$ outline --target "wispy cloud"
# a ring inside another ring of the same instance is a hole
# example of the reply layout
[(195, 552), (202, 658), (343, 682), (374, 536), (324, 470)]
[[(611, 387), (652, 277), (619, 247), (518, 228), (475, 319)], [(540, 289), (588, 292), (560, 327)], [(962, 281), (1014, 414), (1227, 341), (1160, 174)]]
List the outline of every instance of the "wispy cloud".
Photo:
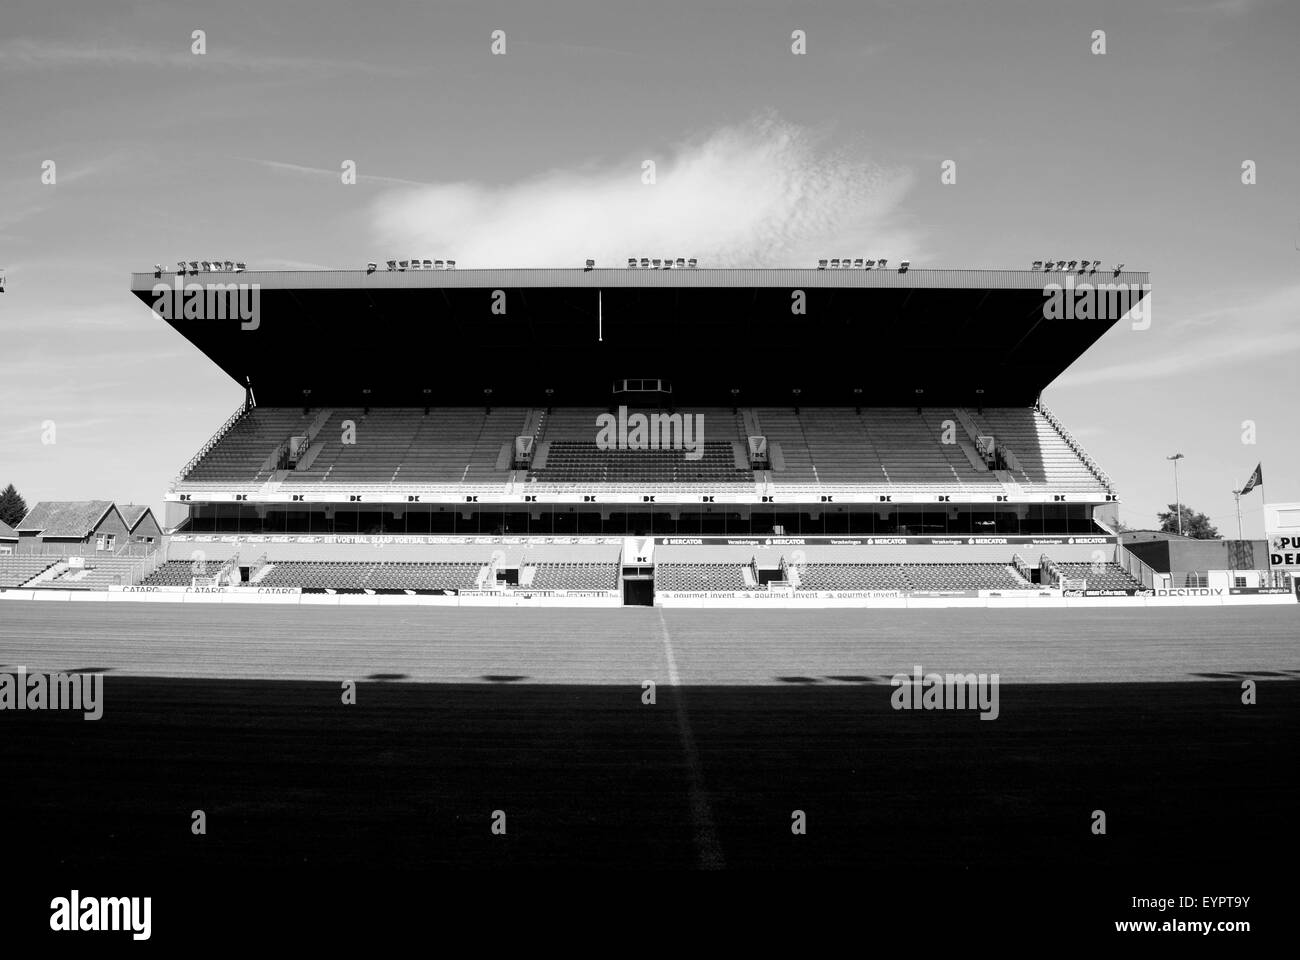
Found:
[(385, 76), (403, 76), (406, 71), (385, 63), (252, 53), (214, 44), (202, 55), (192, 54), (188, 37), (172, 48), (86, 40), (72, 41), (25, 37), (15, 37), (0, 44), (0, 69), (12, 71), (29, 71), (82, 68), (216, 69), (260, 73), (299, 73), (319, 76), (343, 73), (361, 73)]
[(678, 145), (674, 151), (647, 150), (643, 158), (655, 161), (656, 183), (645, 185), (640, 156), (574, 170), (554, 171), (502, 187), (464, 181), (391, 192), (374, 203), (372, 227), (378, 242), (390, 248), (454, 256), (463, 266), (549, 266), (579, 264), (586, 256), (614, 264), (630, 256), (696, 256), (707, 265), (736, 266), (811, 263), (819, 256), (887, 251), (915, 255), (917, 236), (898, 222), (897, 210), (913, 179), (906, 170), (891, 170), (863, 158), (863, 151), (831, 151), (815, 133), (768, 115)]
[[(335, 169), (321, 168), (281, 161), (240, 156), (234, 156), (232, 159), (256, 164), (283, 174), (302, 176), (314, 179), (328, 179), (338, 182), (342, 173), (342, 168)], [(357, 182), (373, 182), (405, 186), (426, 187), (432, 185), (426, 182), (357, 172)]]
[[(1240, 301), (1188, 316), (1170, 327), (1163, 342), (1174, 339), (1176, 346), (1161, 350), (1155, 342), (1141, 352), (1144, 359), (1111, 364), (1090, 370), (1076, 365), (1052, 385), (1057, 388), (1079, 387), (1114, 381), (1136, 382), (1179, 375), (1247, 361), (1256, 361), (1300, 350), (1300, 328), (1293, 320), (1300, 311), (1300, 286), (1290, 286), (1253, 301)], [(1160, 315), (1153, 311), (1153, 331)], [(1131, 333), (1140, 338), (1143, 333)]]

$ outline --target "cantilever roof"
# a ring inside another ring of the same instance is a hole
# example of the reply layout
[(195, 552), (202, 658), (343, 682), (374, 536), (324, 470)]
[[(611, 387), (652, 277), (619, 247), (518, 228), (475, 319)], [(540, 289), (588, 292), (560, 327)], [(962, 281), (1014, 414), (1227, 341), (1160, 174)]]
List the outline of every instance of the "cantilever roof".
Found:
[[(620, 382), (650, 380), (670, 384), (675, 405), (723, 406), (824, 405), (1026, 406), (1149, 290), (1146, 272), (1063, 273), (1027, 270), (742, 268), (633, 269), (621, 267), (591, 269), (332, 270), (133, 274), (132, 292), (265, 406), (606, 405)], [(1109, 312), (1055, 320), (1047, 309), (1049, 285), (1115, 284)]]

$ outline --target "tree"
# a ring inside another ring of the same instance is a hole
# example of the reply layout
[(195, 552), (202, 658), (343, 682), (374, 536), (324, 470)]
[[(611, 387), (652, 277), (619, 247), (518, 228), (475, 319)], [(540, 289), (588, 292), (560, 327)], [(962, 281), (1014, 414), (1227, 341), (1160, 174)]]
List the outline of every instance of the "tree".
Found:
[(1120, 520), (1116, 520), (1114, 526), (1116, 533), (1130, 532), (1134, 529)]
[[(1219, 539), (1220, 535), (1206, 514), (1192, 510), (1187, 504), (1181, 504), (1182, 534), (1193, 539)], [(1178, 516), (1176, 504), (1169, 504), (1169, 511), (1157, 513), (1157, 518), (1161, 523), (1160, 531), (1168, 533), (1178, 533)]]
[(5, 523), (12, 527), (16, 527), (27, 514), (27, 504), (11, 482), (0, 494), (0, 521)]

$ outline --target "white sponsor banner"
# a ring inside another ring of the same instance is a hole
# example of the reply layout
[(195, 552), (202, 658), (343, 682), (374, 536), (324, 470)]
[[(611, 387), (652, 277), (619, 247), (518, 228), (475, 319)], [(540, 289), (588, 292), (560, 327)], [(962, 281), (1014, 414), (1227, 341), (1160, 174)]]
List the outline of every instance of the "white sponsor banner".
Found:
[(1294, 574), (1300, 572), (1300, 503), (1276, 503), (1264, 505), (1265, 530), (1270, 566), (1275, 571), (1288, 571)]

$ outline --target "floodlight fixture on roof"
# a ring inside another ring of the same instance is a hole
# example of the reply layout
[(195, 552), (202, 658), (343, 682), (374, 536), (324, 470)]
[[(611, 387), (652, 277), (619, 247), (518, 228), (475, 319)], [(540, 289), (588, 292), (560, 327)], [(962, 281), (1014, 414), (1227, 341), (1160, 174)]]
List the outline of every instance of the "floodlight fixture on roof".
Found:
[(585, 270), (592, 270), (595, 265), (595, 260), (588, 257), (585, 261)]
[(877, 261), (873, 259), (867, 259), (865, 263), (865, 268), (869, 270), (875, 268)]
[(198, 261), (189, 261), (189, 273), (198, 273), (199, 265)]
[(830, 262), (831, 269), (838, 269), (840, 265), (840, 260), (837, 258), (833, 258)]
[(878, 262), (880, 268), (884, 269), (887, 264), (887, 259), (880, 259)]
[(638, 263), (637, 258), (627, 258), (627, 265), (629, 269), (633, 269), (637, 267)]
[(155, 277), (160, 277), (162, 272), (162, 268), (161, 264), (156, 263), (154, 266), (155, 274), (154, 272)]
[(697, 268), (698, 262), (697, 258), (688, 258), (688, 268), (693, 269)]
[(246, 264), (243, 262), (236, 262), (235, 267), (235, 272), (242, 272), (246, 270)]
[(910, 266), (910, 260), (901, 260), (899, 267), (899, 273), (906, 273)]
[(1118, 276), (1123, 270), (1125, 265), (1124, 263), (1117, 263), (1114, 269), (1114, 275)]
[(817, 269), (822, 270), (827, 269), (828, 263), (828, 259), (819, 259)]
[(647, 268), (650, 266), (650, 262), (649, 258), (641, 257), (641, 268)]
[(855, 258), (853, 265), (855, 269), (859, 269), (863, 268), (864, 264), (864, 258)]
[(366, 270), (367, 274), (374, 273), (377, 269), (377, 262), (368, 262)]
[(456, 265), (456, 261), (454, 259), (450, 259), (446, 261), (446, 269), (455, 269)]
[(393, 260), (386, 261), (387, 268), (390, 272), (396, 270), (397, 266), (397, 261)]
[(678, 258), (676, 262), (676, 267), (680, 269), (686, 267), (686, 262), (685, 258)]
[(1031, 270), (1037, 271), (1038, 270), (1042, 270), (1043, 266), (1043, 260), (1035, 260), (1031, 265)]
[(399, 270), (403, 271), (407, 270), (409, 265), (409, 261), (403, 260), (398, 262)]

